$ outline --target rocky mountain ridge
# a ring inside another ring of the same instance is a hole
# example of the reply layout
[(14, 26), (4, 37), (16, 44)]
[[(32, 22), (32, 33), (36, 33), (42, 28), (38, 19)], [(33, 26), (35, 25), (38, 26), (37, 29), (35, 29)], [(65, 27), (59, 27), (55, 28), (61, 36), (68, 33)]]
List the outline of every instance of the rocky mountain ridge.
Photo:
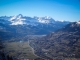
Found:
[(5, 38), (9, 37), (7, 38), (12, 37), (19, 37), (29, 35), (44, 35), (55, 31), (56, 30), (61, 28), (71, 22), (65, 21), (61, 22), (63, 21), (55, 21), (53, 18), (49, 17), (45, 16), (47, 17), (32, 17), (24, 16), (21, 14), (20, 14), (16, 16), (9, 16), (11, 17), (5, 16), (0, 17), (0, 37), (4, 38), (7, 37)]
[(33, 48), (35, 49), (35, 53), (39, 56), (45, 59), (47, 59), (47, 58), (51, 60), (64, 60), (69, 59), (69, 58), (73, 60), (73, 59), (77, 60), (75, 59), (79, 60), (80, 58), (80, 24), (77, 24), (80, 22), (75, 22), (71, 23), (67, 25), (61, 29), (58, 30), (52, 33), (51, 33), (44, 37), (40, 39), (37, 39), (33, 41), (30, 42), (32, 43), (30, 43)]

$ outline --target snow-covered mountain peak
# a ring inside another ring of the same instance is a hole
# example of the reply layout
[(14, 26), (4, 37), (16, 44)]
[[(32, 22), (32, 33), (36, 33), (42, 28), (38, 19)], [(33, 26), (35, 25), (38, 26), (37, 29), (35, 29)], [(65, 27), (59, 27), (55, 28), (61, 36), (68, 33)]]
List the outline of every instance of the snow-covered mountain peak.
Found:
[(49, 16), (45, 16), (45, 19), (51, 19), (51, 17)]
[(47, 24), (55, 22), (54, 21), (54, 19), (50, 18), (52, 17), (46, 16), (44, 17), (37, 17), (38, 22), (40, 23)]
[(24, 15), (21, 14), (17, 15), (17, 17), (24, 17), (22, 16)]
[(10, 22), (10, 25), (23, 25), (24, 24), (34, 26), (34, 25), (37, 26), (39, 24), (50, 24), (48, 25), (52, 24), (56, 24), (56, 22), (61, 23), (67, 22), (62, 20), (63, 21), (57, 21), (50, 17), (51, 16), (39, 17), (36, 16), (32, 17), (24, 16), (21, 14), (20, 14), (16, 16), (9, 16), (11, 17), (7, 20)]
[(9, 21), (12, 23), (9, 25), (22, 25), (26, 23), (22, 20), (26, 20), (27, 19), (23, 18), (24, 17), (20, 14), (16, 16), (12, 16)]
[(44, 18), (45, 17), (39, 17), (38, 20), (38, 22), (43, 23), (47, 23), (47, 25), (50, 21), (49, 20)]
[(37, 20), (41, 23), (49, 23), (49, 21), (47, 20), (43, 20), (39, 19)]

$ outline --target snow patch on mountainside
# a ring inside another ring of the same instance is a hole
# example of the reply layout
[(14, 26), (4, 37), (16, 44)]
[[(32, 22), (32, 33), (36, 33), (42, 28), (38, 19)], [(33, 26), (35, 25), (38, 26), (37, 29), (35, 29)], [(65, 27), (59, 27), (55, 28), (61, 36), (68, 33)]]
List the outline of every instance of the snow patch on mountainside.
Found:
[(43, 24), (56, 24), (56, 22), (59, 23), (57, 22), (61, 23), (59, 22), (64, 23), (65, 21), (64, 20), (58, 21), (55, 20), (49, 16), (41, 17), (33, 16), (35, 17), (31, 17), (23, 16), (22, 14), (18, 14), (20, 15), (10, 17), (9, 21), (11, 24), (9, 25), (21, 25), (26, 24), (27, 25), (36, 26), (40, 24), (42, 25)]
[(45, 19), (51, 19), (51, 17), (49, 16), (45, 16)]
[(16, 19), (16, 16), (12, 16), (14, 17), (10, 18), (10, 22), (11, 21), (14, 19)]
[(42, 18), (38, 18), (38, 21), (41, 23), (49, 23), (50, 21), (45, 19), (43, 20)]
[(16, 21), (18, 22), (14, 22), (10, 25), (20, 25), (27, 24), (21, 21)]
[(13, 16), (12, 19), (11, 17), (9, 21), (12, 23), (9, 25), (20, 25), (27, 24), (23, 21), (27, 19), (22, 18), (21, 14), (20, 16)]
[(77, 24), (80, 24), (80, 21), (78, 21)]
[(54, 23), (55, 20), (48, 16), (44, 16), (46, 17), (40, 17), (36, 20), (38, 20), (38, 22), (46, 24), (53, 23)]

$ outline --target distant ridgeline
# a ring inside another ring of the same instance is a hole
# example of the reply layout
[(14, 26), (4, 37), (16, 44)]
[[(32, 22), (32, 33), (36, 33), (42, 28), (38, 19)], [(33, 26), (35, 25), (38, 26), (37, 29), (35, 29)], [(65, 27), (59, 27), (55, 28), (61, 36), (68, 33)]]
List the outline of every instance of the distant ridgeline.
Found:
[(8, 39), (13, 38), (17, 37), (15, 38), (22, 37), (23, 37), (27, 35), (45, 35), (49, 33), (53, 32), (57, 30), (70, 23), (71, 22), (65, 21), (57, 21), (52, 18), (47, 16), (45, 17), (32, 17), (24, 16), (21, 14), (20, 14), (16, 16), (9, 16), (11, 17), (5, 16), (0, 17), (0, 38), (1, 36), (3, 40), (10, 40)]

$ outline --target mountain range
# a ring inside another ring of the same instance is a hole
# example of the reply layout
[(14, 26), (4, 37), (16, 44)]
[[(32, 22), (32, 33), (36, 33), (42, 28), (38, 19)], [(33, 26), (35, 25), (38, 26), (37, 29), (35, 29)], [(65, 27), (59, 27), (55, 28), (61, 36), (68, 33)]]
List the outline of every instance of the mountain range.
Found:
[[(37, 16), (33, 17), (23, 16), (24, 15), (20, 14), (16, 16), (1, 16), (0, 19), (0, 40), (5, 40), (10, 42), (12, 42), (8, 40), (16, 40), (16, 41), (20, 40), (18, 41), (23, 40), (28, 40), (29, 45), (34, 49), (34, 53), (38, 56), (43, 60), (80, 60), (80, 21), (76, 22), (62, 21), (57, 21), (52, 18), (48, 16), (42, 17), (35, 17)], [(39, 36), (42, 35), (41, 37)]]
[(1, 16), (0, 19), (0, 37), (2, 38), (6, 37), (4, 38), (16, 37), (30, 35), (45, 35), (49, 33), (53, 32), (57, 30), (70, 23), (69, 21), (57, 21), (52, 18), (48, 16), (42, 17), (35, 17), (37, 16), (32, 17), (24, 16), (21, 14), (20, 14), (16, 16)]

